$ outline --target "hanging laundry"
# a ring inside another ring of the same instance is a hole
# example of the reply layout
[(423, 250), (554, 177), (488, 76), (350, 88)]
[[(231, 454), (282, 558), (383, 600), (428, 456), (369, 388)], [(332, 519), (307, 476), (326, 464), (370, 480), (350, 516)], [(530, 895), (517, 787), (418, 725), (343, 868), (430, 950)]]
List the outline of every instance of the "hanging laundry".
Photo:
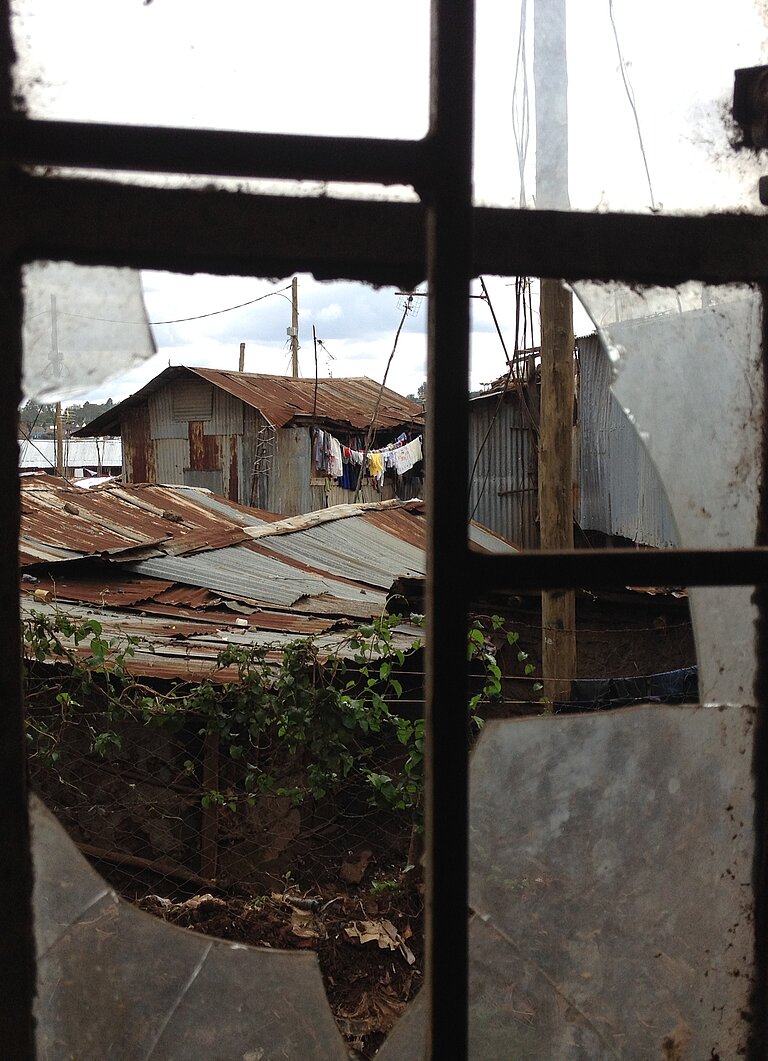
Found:
[(313, 458), (315, 467), (318, 472), (325, 472), (324, 463), (324, 432), (320, 428), (314, 430), (313, 443)]
[(341, 446), (337, 438), (330, 435), (330, 455), (328, 465), (328, 474), (333, 478), (341, 479), (343, 473), (343, 464)]
[(408, 445), (405, 445), (392, 452), (393, 466), (398, 475), (402, 475), (413, 467), (414, 462)]
[(343, 474), (340, 483), (341, 487), (348, 490), (355, 490), (357, 486), (357, 482), (359, 474), (359, 467), (350, 461), (345, 461), (343, 465)]

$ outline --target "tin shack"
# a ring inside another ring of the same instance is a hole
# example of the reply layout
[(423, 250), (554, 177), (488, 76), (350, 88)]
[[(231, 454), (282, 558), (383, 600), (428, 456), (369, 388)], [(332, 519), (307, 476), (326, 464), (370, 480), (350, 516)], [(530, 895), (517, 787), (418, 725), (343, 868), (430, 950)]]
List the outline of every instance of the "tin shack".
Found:
[(80, 437), (121, 436), (125, 483), (147, 482), (204, 487), (233, 501), (290, 516), (356, 500), (363, 502), (422, 496), (421, 436), (425, 422), (421, 405), (367, 378), (311, 379), (178, 366), (167, 368), (144, 387), (76, 432)]

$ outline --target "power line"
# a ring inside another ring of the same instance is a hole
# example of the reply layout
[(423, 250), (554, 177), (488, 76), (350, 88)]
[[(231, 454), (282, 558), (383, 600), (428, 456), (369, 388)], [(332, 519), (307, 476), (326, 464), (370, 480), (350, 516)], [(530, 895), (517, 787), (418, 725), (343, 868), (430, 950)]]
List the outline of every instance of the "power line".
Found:
[[(274, 295), (282, 295), (282, 292), (289, 289), (290, 285), (285, 288), (269, 292), (255, 299), (236, 305), (198, 315), (178, 319), (158, 321), (146, 321), (151, 326), (156, 326), (188, 322), (202, 319), (229, 312), (252, 305)], [(80, 314), (63, 312), (59, 311), (59, 316), (64, 316), (101, 322), (130, 325), (144, 324), (144, 321), (129, 321), (97, 317)]]
[[(519, 206), (524, 208), (527, 204), (525, 177), (530, 128), (530, 113), (526, 42), (527, 0), (522, 0), (521, 4), (519, 33), (513, 84), (512, 105), (512, 128), (517, 156), (519, 176)], [(519, 85), (522, 80), (521, 94), (519, 97)]]
[(614, 14), (613, 0), (608, 1), (609, 15), (618, 54), (620, 71), (622, 79), (629, 103), (632, 110), (635, 122), (639, 144), (644, 166), (649, 190), (651, 210), (656, 212), (657, 206), (654, 196), (647, 158), (645, 149), (633, 90), (627, 74)]

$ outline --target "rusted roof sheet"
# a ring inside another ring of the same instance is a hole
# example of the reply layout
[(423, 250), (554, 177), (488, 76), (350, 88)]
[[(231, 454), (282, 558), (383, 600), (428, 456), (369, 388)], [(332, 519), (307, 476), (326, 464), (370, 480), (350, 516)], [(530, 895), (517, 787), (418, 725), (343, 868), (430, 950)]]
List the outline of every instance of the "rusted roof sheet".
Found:
[[(245, 546), (214, 550), (187, 556), (163, 555), (129, 564), (130, 569), (142, 575), (207, 588), (221, 595), (252, 602), (261, 606), (312, 611), (307, 603), (319, 596), (328, 601), (335, 601), (335, 614), (364, 614), (369, 617), (380, 612), (385, 602), (385, 594), (373, 591), (369, 584), (360, 585), (335, 578), (333, 569), (324, 575), (311, 573), (290, 562), (290, 558), (280, 558), (260, 553)], [(328, 570), (325, 564), (316, 565)]]
[[(243, 626), (232, 616), (227, 623), (187, 622), (178, 619), (135, 614), (120, 610), (83, 604), (67, 604), (67, 614), (77, 623), (95, 618), (101, 626), (103, 636), (121, 648), (127, 637), (137, 638), (133, 655), (126, 657), (125, 666), (131, 673), (172, 679), (196, 681), (207, 677), (218, 681), (237, 680), (237, 668), (219, 669), (216, 664), (219, 653), (231, 645), (265, 649), (270, 659), (279, 660), (288, 644), (296, 638), (297, 632), (266, 629), (253, 625)], [(321, 655), (337, 654), (351, 659), (356, 651), (350, 647), (348, 625), (341, 623), (315, 633), (315, 642)], [(421, 632), (418, 627), (403, 623), (393, 631), (392, 650), (408, 651)], [(59, 605), (37, 601), (29, 594), (23, 594), (21, 601), (22, 616), (26, 617), (35, 612), (53, 615)], [(84, 656), (88, 655), (88, 648), (82, 644), (79, 649)]]
[(72, 560), (79, 557), (108, 555), (113, 558), (169, 552), (180, 554), (230, 545), (245, 539), (244, 526), (263, 526), (277, 518), (274, 514), (242, 507), (219, 499), (216, 507), (208, 503), (209, 497), (203, 491), (150, 485), (119, 485), (108, 483), (88, 491), (79, 490), (63, 479), (52, 476), (31, 476), (21, 478), (21, 504), (20, 561), (23, 566)]
[(424, 413), (420, 404), (365, 377), (318, 379), (316, 388), (315, 379), (297, 379), (285, 376), (231, 372), (214, 369), (170, 366), (138, 391), (73, 434), (80, 437), (92, 437), (120, 433), (121, 417), (125, 411), (142, 403), (154, 392), (171, 381), (195, 376), (205, 380), (257, 410), (276, 428), (283, 428), (297, 419), (321, 422), (360, 431), (366, 431), (376, 410), (374, 425), (378, 431), (407, 426), (419, 429), (424, 423)]
[[(53, 565), (37, 582), (25, 581), (22, 586), (24, 606), (66, 604), (103, 623), (106, 634), (135, 632), (155, 645), (154, 653), (144, 648), (132, 665), (150, 675), (190, 678), (212, 671), (218, 651), (231, 641), (230, 630), (248, 644), (266, 646), (278, 656), (292, 638), (312, 635), (321, 647), (334, 652), (348, 637), (349, 627), (385, 612), (388, 590), (398, 577), (423, 578), (426, 569), (424, 504), (420, 501), (345, 505), (282, 520), (247, 510), (230, 512), (227, 501), (196, 492), (170, 488), (111, 486), (92, 492), (102, 500), (92, 515), (119, 529), (129, 512), (139, 521), (131, 526), (133, 545), (95, 559), (74, 551), (84, 530), (78, 522), (74, 541), (67, 541), (68, 521), (56, 525), (70, 551), (48, 546)], [(28, 492), (28, 519), (39, 536), (50, 511), (74, 516), (62, 506), (73, 490), (65, 485), (40, 483)], [(513, 547), (473, 524), (468, 534), (477, 548), (495, 550)], [(146, 542), (153, 542), (149, 530), (167, 526), (167, 539), (156, 539), (138, 559), (135, 541), (144, 529)], [(67, 557), (80, 560), (77, 565), (61, 563)], [(21, 534), (30, 543), (30, 527)], [(82, 520), (90, 508), (76, 514)]]
[(37, 577), (32, 581), (22, 581), (22, 591), (33, 595), (37, 591), (50, 594), (52, 600), (93, 604), (102, 604), (109, 607), (128, 607), (159, 598), (173, 587), (171, 583), (154, 579), (142, 579), (119, 568), (105, 566), (97, 570), (79, 571), (72, 565), (57, 570), (56, 575), (47, 574)]

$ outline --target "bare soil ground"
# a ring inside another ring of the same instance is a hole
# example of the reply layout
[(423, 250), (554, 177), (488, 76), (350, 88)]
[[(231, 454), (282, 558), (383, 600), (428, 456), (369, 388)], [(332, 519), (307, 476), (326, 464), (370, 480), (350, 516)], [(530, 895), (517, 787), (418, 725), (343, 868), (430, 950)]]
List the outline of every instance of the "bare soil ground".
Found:
[(199, 932), (260, 947), (312, 950), (317, 953), (331, 1009), (344, 1039), (357, 1057), (371, 1059), (410, 1000), (417, 994), (423, 979), (423, 906), (421, 885), (406, 874), (402, 881), (389, 879), (359, 888), (325, 888), (308, 899), (289, 887), (284, 893), (274, 892), (268, 895), (214, 895), (209, 892), (177, 901), (151, 894), (137, 900), (137, 906), (169, 922)]

